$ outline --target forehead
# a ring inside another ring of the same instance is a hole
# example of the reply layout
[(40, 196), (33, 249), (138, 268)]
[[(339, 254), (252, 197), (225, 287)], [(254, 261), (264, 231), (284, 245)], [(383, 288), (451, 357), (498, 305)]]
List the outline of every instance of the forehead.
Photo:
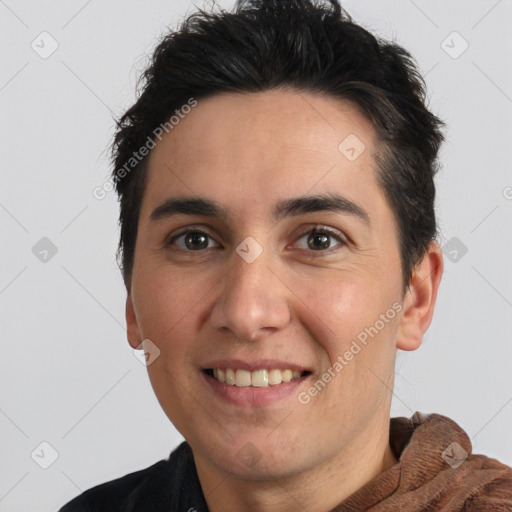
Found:
[(141, 216), (148, 215), (149, 208), (162, 201), (170, 195), (207, 196), (222, 203), (257, 214), (257, 207), (265, 208), (280, 199), (307, 193), (338, 192), (347, 197), (368, 197), (369, 202), (384, 194), (377, 185), (375, 160), (372, 155), (376, 133), (371, 121), (364, 116), (355, 104), (322, 94), (289, 90), (276, 90), (256, 93), (221, 93), (202, 100), (153, 148), (149, 160), (147, 181)]

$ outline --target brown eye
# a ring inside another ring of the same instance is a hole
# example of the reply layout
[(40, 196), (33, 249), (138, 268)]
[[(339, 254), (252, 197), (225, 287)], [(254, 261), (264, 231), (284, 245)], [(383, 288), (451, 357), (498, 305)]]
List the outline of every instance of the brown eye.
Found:
[(330, 240), (331, 236), (323, 233), (313, 233), (308, 235), (307, 239), (308, 247), (314, 250), (321, 249), (328, 249), (331, 244)]
[(218, 245), (208, 234), (201, 231), (189, 231), (179, 235), (175, 237), (170, 241), (169, 245), (175, 245), (179, 248), (186, 251), (198, 251), (209, 248), (213, 247), (217, 247)]
[(202, 233), (197, 232), (193, 232), (186, 235), (184, 240), (186, 247), (192, 250), (204, 249), (204, 248), (208, 247), (208, 236)]
[(333, 232), (329, 229), (325, 227), (318, 227), (316, 228), (310, 229), (300, 236), (295, 243), (295, 246), (299, 248), (315, 252), (321, 252), (339, 246), (343, 246), (347, 245), (347, 242), (342, 234), (337, 231)]

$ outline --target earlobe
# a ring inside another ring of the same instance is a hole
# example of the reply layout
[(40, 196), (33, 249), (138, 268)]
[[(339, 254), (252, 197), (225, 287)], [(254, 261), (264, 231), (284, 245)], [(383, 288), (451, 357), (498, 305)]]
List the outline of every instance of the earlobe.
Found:
[(433, 241), (424, 257), (413, 273), (409, 288), (405, 295), (403, 303), (403, 311), (398, 330), (396, 345), (399, 349), (408, 351), (415, 350), (420, 347), (424, 334), (430, 325), (432, 318), (443, 270), (443, 260), (442, 251), (437, 242)]
[(143, 339), (141, 335), (131, 295), (131, 292), (127, 297), (126, 304), (125, 313), (127, 328), (127, 338), (130, 345), (134, 349), (138, 348), (141, 344)]

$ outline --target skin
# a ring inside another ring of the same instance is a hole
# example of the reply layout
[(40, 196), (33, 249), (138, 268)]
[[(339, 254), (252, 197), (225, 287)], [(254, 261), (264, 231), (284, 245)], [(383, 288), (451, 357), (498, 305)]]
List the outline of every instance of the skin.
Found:
[[(396, 349), (417, 350), (431, 321), (443, 266), (439, 244), (432, 242), (404, 297), (396, 221), (376, 178), (375, 131), (370, 121), (351, 103), (320, 94), (285, 89), (249, 94), (224, 93), (203, 100), (151, 151), (147, 183), (142, 203), (131, 286), (126, 305), (128, 340), (135, 349), (147, 338), (160, 349), (160, 354), (148, 367), (149, 378), (162, 408), (192, 448), (200, 481), (210, 510), (285, 511), (298, 510), (327, 511), (397, 462), (388, 444), (389, 421)], [(313, 373), (302, 381), (297, 391), (306, 391), (346, 352), (357, 335), (374, 324), (396, 302), (403, 307), (308, 404), (300, 403), (295, 393), (267, 406), (231, 405), (212, 391), (200, 373), (205, 363), (214, 359), (238, 358), (249, 361), (258, 358), (275, 358), (306, 367)], [(271, 213), (277, 201), (305, 195), (326, 194), (336, 192), (367, 210), (370, 226), (353, 214), (319, 211), (273, 220)], [(227, 220), (183, 214), (151, 222), (151, 212), (169, 198), (198, 196), (219, 202), (228, 212)], [(192, 250), (183, 236), (166, 246), (165, 242), (187, 227), (207, 233), (207, 248)], [(352, 162), (337, 147), (350, 134), (355, 134), (367, 148)], [(250, 235), (264, 250), (251, 264), (242, 259), (235, 249)], [(327, 248), (308, 245), (313, 227), (332, 227), (342, 235), (328, 238)], [(250, 442), (260, 459), (249, 465), (239, 456)]]

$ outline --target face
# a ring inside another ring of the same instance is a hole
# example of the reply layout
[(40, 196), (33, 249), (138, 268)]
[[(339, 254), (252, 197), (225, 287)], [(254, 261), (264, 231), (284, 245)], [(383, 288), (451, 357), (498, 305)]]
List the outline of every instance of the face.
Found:
[(224, 93), (201, 101), (152, 151), (139, 221), (132, 284), (127, 303), (128, 337), (133, 348), (145, 340), (148, 350), (161, 352), (148, 367), (150, 380), (162, 408), (193, 449), (197, 461), (248, 478), (263, 479), (271, 475), (290, 475), (311, 469), (353, 449), (364, 430), (388, 419), (397, 341), (404, 315), (397, 224), (376, 178), (375, 133), (371, 123), (351, 103), (317, 94), (283, 90), (248, 94)]

